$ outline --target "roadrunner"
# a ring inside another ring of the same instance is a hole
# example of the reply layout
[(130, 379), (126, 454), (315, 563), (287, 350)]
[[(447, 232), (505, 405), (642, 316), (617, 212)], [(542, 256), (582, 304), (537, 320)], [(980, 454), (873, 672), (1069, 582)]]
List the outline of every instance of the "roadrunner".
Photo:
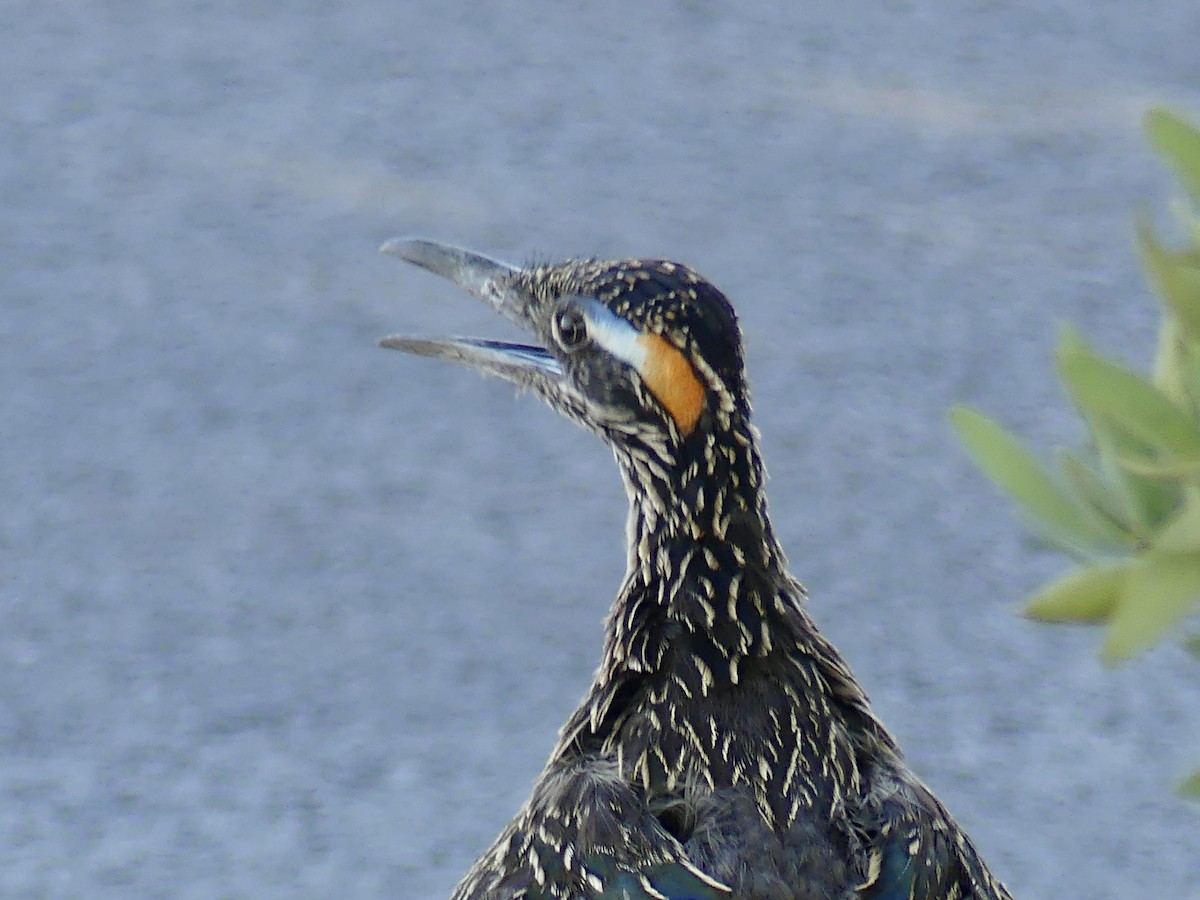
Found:
[(1010, 898), (947, 811), (910, 769), (839, 652), (820, 633), (804, 606), (805, 590), (791, 575), (769, 519), (735, 313), (721, 292), (686, 266), (660, 260), (577, 261), (520, 268), (433, 241), (396, 239), (382, 250), (451, 280), (533, 335), (535, 345), (476, 339), (386, 338), (385, 347), (457, 362), (531, 390), (564, 415), (598, 434), (613, 450), (630, 500), (627, 573), (607, 619), (601, 660), (588, 694), (568, 721), (526, 804), (456, 888), (455, 900), (741, 900)]

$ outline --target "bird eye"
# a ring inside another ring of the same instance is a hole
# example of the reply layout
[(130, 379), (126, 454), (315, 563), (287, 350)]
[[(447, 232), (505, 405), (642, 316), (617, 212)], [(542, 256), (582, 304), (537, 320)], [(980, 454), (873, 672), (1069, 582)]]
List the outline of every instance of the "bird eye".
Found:
[(556, 312), (553, 322), (553, 327), (555, 339), (564, 350), (574, 350), (586, 344), (589, 339), (587, 324), (583, 312), (575, 306), (567, 306)]

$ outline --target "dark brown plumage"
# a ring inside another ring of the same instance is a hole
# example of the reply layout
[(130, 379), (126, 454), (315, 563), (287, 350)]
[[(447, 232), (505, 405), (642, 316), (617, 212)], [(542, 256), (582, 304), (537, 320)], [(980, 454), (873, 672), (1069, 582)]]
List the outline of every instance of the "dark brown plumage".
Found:
[(456, 889), (455, 898), (628, 898), (632, 900), (858, 898), (889, 900), (1009, 897), (946, 811), (910, 770), (838, 651), (823, 638), (803, 606), (804, 588), (791, 576), (768, 516), (736, 316), (722, 293), (686, 266), (658, 260), (580, 261), (521, 269), (428, 241), (393, 241), (384, 250), (452, 279), (534, 334), (541, 346), (474, 340), (387, 339), (384, 346), (454, 360), (532, 389), (562, 413), (599, 434), (613, 448), (630, 500), (628, 571), (609, 615), (601, 660), (591, 688), (566, 725), (528, 802)]

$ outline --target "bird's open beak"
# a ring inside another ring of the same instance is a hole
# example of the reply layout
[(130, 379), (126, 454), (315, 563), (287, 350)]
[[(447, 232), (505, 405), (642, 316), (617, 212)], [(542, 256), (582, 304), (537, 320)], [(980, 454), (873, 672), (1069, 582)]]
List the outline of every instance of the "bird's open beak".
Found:
[[(449, 280), (484, 301), (502, 315), (527, 331), (538, 333), (536, 300), (520, 286), (518, 268), (467, 250), (423, 239), (396, 238), (385, 242), (379, 251), (424, 268)], [(472, 338), (429, 338), (390, 336), (380, 341), (380, 346), (426, 356), (450, 360), (535, 390), (552, 400), (567, 391), (560, 363), (541, 346)]]

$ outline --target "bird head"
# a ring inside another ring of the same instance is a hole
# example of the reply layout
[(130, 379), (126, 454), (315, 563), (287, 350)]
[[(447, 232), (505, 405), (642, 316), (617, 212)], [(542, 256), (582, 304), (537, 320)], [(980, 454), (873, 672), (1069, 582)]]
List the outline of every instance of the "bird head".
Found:
[(658, 467), (672, 467), (703, 454), (716, 437), (747, 421), (749, 412), (739, 327), (732, 307), (721, 292), (686, 266), (661, 260), (572, 260), (552, 265), (517, 267), (459, 248), (417, 238), (389, 240), (380, 250), (443, 276), (479, 298), (527, 332), (536, 343), (524, 344), (474, 338), (387, 337), (380, 345), (426, 356), (448, 359), (535, 391), (556, 410), (598, 433), (622, 455), (632, 452), (653, 455)]

